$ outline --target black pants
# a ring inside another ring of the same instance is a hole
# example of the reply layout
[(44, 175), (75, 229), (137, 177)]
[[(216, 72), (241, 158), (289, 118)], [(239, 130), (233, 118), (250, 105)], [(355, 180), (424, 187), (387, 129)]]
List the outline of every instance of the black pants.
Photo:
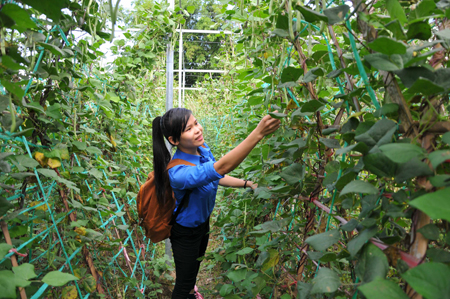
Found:
[(171, 242), (176, 271), (176, 278), (174, 290), (172, 294), (172, 299), (187, 299), (189, 293), (194, 287), (196, 282), (196, 278), (200, 267), (200, 263), (197, 259), (204, 256), (207, 247), (209, 236), (209, 218), (206, 222), (195, 228), (184, 227), (176, 223), (172, 227), (170, 240)]

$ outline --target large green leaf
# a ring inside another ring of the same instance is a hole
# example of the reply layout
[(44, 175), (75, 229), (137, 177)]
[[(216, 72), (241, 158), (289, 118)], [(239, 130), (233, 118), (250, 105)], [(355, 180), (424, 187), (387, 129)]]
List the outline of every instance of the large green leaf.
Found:
[(351, 256), (355, 256), (365, 243), (377, 233), (377, 227), (371, 227), (373, 228), (368, 228), (359, 233), (359, 234), (348, 243), (347, 248)]
[(47, 273), (42, 279), (43, 282), (51, 286), (55, 286), (57, 287), (62, 286), (69, 282), (70, 281), (78, 280), (78, 278), (71, 274), (65, 273), (63, 273), (59, 271), (54, 271)]
[(365, 284), (358, 287), (358, 288), (364, 295), (367, 299), (381, 299), (379, 298), (388, 299), (407, 299), (409, 298), (402, 290), (397, 284), (392, 281), (388, 280), (381, 279), (377, 279), (369, 283)]
[(450, 275), (450, 267), (447, 265), (439, 263), (429, 262), (420, 265), (409, 270), (402, 275), (402, 278), (418, 293), (428, 299), (450, 299), (450, 285), (449, 281)]
[(407, 22), (407, 20), (404, 9), (403, 9), (398, 0), (387, 0), (386, 3), (386, 8), (389, 14), (393, 20), (399, 20), (401, 24), (402, 25)]
[(361, 142), (356, 143), (356, 144), (342, 148), (337, 150), (336, 153), (338, 155), (350, 152), (351, 151), (355, 151), (359, 152), (363, 154), (367, 154), (368, 150), (368, 148), (366, 144), (362, 142)]
[(345, 5), (341, 5), (323, 10), (324, 15), (328, 17), (328, 23), (329, 25), (333, 25), (340, 22), (344, 20), (346, 15), (349, 10), (349, 6)]
[(316, 250), (320, 251), (324, 251), (329, 247), (338, 242), (340, 238), (340, 234), (339, 230), (335, 229), (323, 233), (314, 235), (306, 239), (306, 243), (310, 245)]
[(405, 54), (406, 52), (407, 47), (404, 43), (388, 37), (382, 36), (369, 43), (368, 44), (369, 47), (374, 50), (383, 54), (389, 55), (396, 54)]
[(365, 181), (357, 180), (351, 182), (344, 187), (340, 193), (340, 196), (350, 193), (354, 193), (373, 194), (378, 194), (378, 189), (371, 184)]
[(408, 94), (413, 94), (420, 93), (424, 95), (430, 95), (439, 93), (444, 91), (445, 89), (426, 78), (418, 78), (414, 83), (408, 90)]
[(302, 113), (311, 112), (315, 112), (320, 109), (324, 106), (324, 103), (321, 102), (317, 100), (312, 100), (307, 102), (302, 105), (300, 110)]
[(395, 177), (395, 182), (399, 183), (403, 182), (418, 176), (429, 176), (433, 174), (433, 173), (428, 165), (420, 160), (418, 157), (415, 157), (403, 164), (398, 167)]
[(16, 288), (19, 287), (26, 287), (30, 285), (31, 283), (11, 271), (7, 270), (1, 270), (0, 273), (0, 293), (3, 299), (4, 298), (17, 298), (16, 292)]
[(378, 278), (384, 279), (388, 273), (389, 267), (388, 261), (386, 255), (376, 246), (369, 242), (364, 248), (355, 268), (357, 276), (364, 282), (370, 282)]
[(396, 54), (390, 55), (390, 56), (383, 54), (379, 53), (375, 53), (373, 54), (369, 54), (363, 57), (368, 62), (375, 68), (379, 70), (388, 71), (397, 71), (403, 69), (403, 61), (400, 55)]
[(285, 179), (288, 184), (293, 185), (299, 182), (302, 177), (303, 166), (301, 164), (295, 163), (282, 170), (281, 174), (280, 172), (280, 176), (284, 179)]
[(363, 157), (364, 167), (367, 170), (380, 177), (392, 177), (395, 175), (397, 168), (397, 164), (391, 160), (382, 153), (378, 152), (378, 153), (369, 154)]
[(450, 160), (450, 150), (437, 150), (439, 151), (435, 151), (429, 154), (429, 159), (434, 169), (435, 169), (442, 163), (447, 160)]
[(431, 193), (427, 193), (415, 199), (408, 204), (422, 211), (429, 216), (434, 219), (444, 219), (450, 222), (450, 187), (439, 190), (435, 192)]
[(391, 144), (386, 144), (379, 147), (380, 150), (391, 160), (398, 163), (405, 163), (413, 158), (417, 157), (419, 158), (424, 157), (425, 152), (422, 148), (416, 145), (407, 143), (389, 143)]
[(31, 20), (30, 16), (27, 12), (27, 11), (17, 5), (9, 3), (6, 3), (2, 8), (2, 12), (12, 19), (13, 19), (16, 24), (17, 29), (22, 32), (23, 32), (28, 29), (36, 29), (37, 27), (35, 23)]
[(335, 139), (321, 138), (319, 139), (321, 143), (330, 148), (340, 148), (340, 140)]
[(59, 21), (63, 8), (65, 8), (69, 6), (69, 1), (67, 0), (53, 0), (49, 1), (31, 0), (22, 0), (21, 2), (25, 4), (29, 5), (37, 10), (42, 13), (46, 15), (55, 22)]
[(8, 254), (9, 250), (13, 248), (13, 246), (5, 243), (0, 243), (0, 260), (1, 260)]
[(34, 271), (34, 265), (27, 263), (23, 263), (25, 264), (22, 264), (17, 267), (13, 267), (12, 269), (15, 274), (24, 279), (27, 280), (37, 277), (37, 276)]
[(440, 233), (439, 228), (435, 225), (431, 223), (424, 226), (418, 230), (417, 231), (421, 233), (424, 237), (430, 240), (437, 240), (439, 237)]
[(317, 276), (313, 279), (313, 286), (311, 290), (310, 294), (331, 293), (337, 290), (341, 284), (339, 277), (333, 270), (324, 267), (318, 270)]
[(431, 29), (430, 25), (426, 22), (417, 22), (409, 25), (407, 33), (407, 39), (414, 39), (427, 40), (432, 36)]
[(281, 82), (285, 83), (286, 82), (297, 81), (299, 78), (303, 73), (303, 69), (291, 67), (286, 67), (283, 71), (281, 77)]
[(307, 22), (314, 23), (320, 21), (328, 22), (328, 17), (313, 10), (301, 5), (298, 5), (294, 7), (301, 12)]

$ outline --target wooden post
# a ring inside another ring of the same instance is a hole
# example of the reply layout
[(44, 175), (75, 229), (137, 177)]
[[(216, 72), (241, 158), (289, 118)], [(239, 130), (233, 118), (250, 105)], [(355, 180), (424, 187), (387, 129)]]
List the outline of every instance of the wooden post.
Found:
[[(1, 228), (5, 238), (7, 244), (12, 245), (12, 243), (8, 229), (8, 227), (7, 223), (3, 220), (1, 220)], [(21, 298), (22, 299), (27, 299), (26, 293), (24, 288), (20, 287), (19, 286), (19, 290)], [(11, 262), (13, 267), (17, 267), (19, 266), (15, 255), (12, 255), (11, 258)]]

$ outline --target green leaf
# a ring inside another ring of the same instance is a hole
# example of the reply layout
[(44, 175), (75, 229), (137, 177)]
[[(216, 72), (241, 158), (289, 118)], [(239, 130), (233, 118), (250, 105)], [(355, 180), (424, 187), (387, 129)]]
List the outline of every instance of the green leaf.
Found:
[(0, 79), (1, 84), (6, 88), (6, 90), (15, 95), (19, 98), (21, 99), (24, 95), (24, 91), (18, 83), (11, 82), (4, 77)]
[(235, 253), (238, 255), (245, 255), (250, 253), (254, 251), (254, 249), (249, 247), (245, 247), (247, 248), (244, 248), (240, 250), (237, 252)]
[(354, 238), (348, 243), (347, 248), (351, 256), (355, 256), (365, 243), (376, 234), (378, 229), (374, 225), (374, 227), (365, 229), (361, 232)]
[(424, 226), (418, 230), (424, 237), (430, 240), (435, 240), (439, 239), (440, 232), (438, 227), (435, 225), (431, 223)]
[(450, 186), (450, 175), (436, 175), (432, 177), (428, 179), (430, 179), (430, 183), (435, 187), (439, 187)]
[(311, 100), (309, 101), (308, 101), (302, 105), (300, 111), (303, 113), (311, 112), (315, 112), (322, 108), (324, 105), (325, 104), (317, 100)]
[(386, 3), (386, 8), (390, 16), (393, 20), (399, 20), (402, 26), (403, 24), (407, 22), (407, 20), (404, 9), (403, 9), (398, 0), (387, 0)]
[(368, 150), (369, 150), (366, 144), (362, 142), (357, 142), (359, 143), (339, 149), (336, 152), (337, 155), (339, 155), (350, 152), (351, 151), (355, 151), (359, 152), (363, 154), (367, 154)]
[(267, 113), (273, 118), (277, 119), (281, 119), (286, 117), (287, 115), (283, 113), (271, 112)]
[(369, 54), (364, 56), (364, 59), (368, 62), (375, 68), (379, 70), (390, 71), (395, 71), (403, 69), (403, 61), (400, 55), (396, 54), (390, 55), (390, 56), (383, 54), (379, 53), (375, 53), (373, 54)]
[(367, 170), (380, 177), (385, 177), (389, 178), (394, 176), (396, 172), (397, 168), (397, 164), (391, 160), (382, 153), (372, 153), (374, 154), (369, 154), (363, 157), (364, 167)]
[(387, 258), (385, 254), (376, 246), (369, 242), (364, 248), (360, 257), (356, 265), (356, 273), (360, 279), (364, 282), (370, 282), (378, 278), (385, 278), (389, 270), (389, 266)]
[(102, 154), (101, 150), (96, 147), (92, 146), (86, 148), (87, 152), (92, 153), (90, 154), (102, 155)]
[(322, 251), (324, 251), (329, 247), (338, 242), (340, 238), (340, 234), (339, 230), (335, 229), (319, 234), (317, 234), (307, 238), (305, 242), (312, 246), (315, 250)]
[(432, 71), (425, 67), (418, 66), (414, 66), (412, 67), (404, 68), (404, 69), (397, 71), (393, 72), (399, 76), (402, 82), (407, 88), (411, 88), (416, 81), (420, 78), (425, 78), (430, 80), (433, 81), (435, 80), (435, 75)]
[(247, 269), (240, 269), (236, 270), (231, 270), (225, 275), (235, 283), (238, 283), (245, 279), (247, 274)]
[(34, 265), (28, 263), (24, 263), (17, 267), (13, 267), (12, 269), (14, 273), (23, 279), (28, 280), (37, 277), (37, 276), (34, 271)]
[(37, 10), (42, 13), (46, 15), (55, 22), (59, 21), (59, 20), (61, 16), (62, 9), (68, 7), (69, 5), (69, 1), (67, 0), (52, 1), (50, 6), (49, 3), (45, 1), (35, 0), (22, 0), (21, 2), (25, 4), (29, 5)]
[(429, 259), (433, 262), (444, 263), (449, 263), (450, 261), (450, 252), (446, 251), (445, 249), (431, 248), (427, 250), (426, 254)]
[(275, 249), (270, 249), (268, 253), (269, 253), (269, 257), (265, 260), (262, 266), (262, 271), (266, 271), (271, 268), (278, 264), (280, 256), (279, 255), (278, 251)]
[(16, 25), (15, 27), (18, 27), (19, 31), (23, 32), (27, 29), (36, 29), (37, 27), (35, 23), (31, 20), (30, 16), (27, 12), (27, 11), (17, 5), (6, 3), (2, 8), (2, 12), (15, 21)]
[(5, 243), (0, 243), (0, 260), (2, 260), (9, 252), (9, 250), (13, 248), (13, 246)]
[(333, 79), (339, 76), (343, 71), (342, 69), (337, 69), (332, 71), (325, 76), (328, 78)]
[(399, 20), (396, 19), (392, 21), (385, 25), (386, 29), (387, 29), (392, 32), (393, 36), (398, 40), (406, 40), (406, 36), (403, 29), (402, 25), (401, 25)]
[(319, 138), (320, 142), (326, 146), (330, 148), (340, 148), (340, 140), (336, 139)]
[(420, 147), (416, 145), (407, 143), (389, 143), (391, 144), (386, 144), (379, 147), (380, 150), (391, 160), (398, 163), (405, 163), (412, 159), (416, 157), (420, 158), (424, 157), (424, 150)]
[(405, 54), (406, 52), (407, 47), (403, 42), (395, 40), (391, 38), (383, 36), (376, 38), (373, 42), (368, 43), (368, 46), (375, 51), (388, 55), (397, 54)]
[[(450, 40), (450, 29), (446, 29), (436, 32), (436, 36), (440, 39), (446, 40)], [(4, 11), (4, 8), (3, 9)]]
[(408, 93), (413, 95), (417, 93), (422, 94), (427, 96), (430, 95), (443, 92), (445, 89), (426, 78), (418, 78), (414, 83), (407, 91)]
[(282, 72), (281, 78), (281, 82), (285, 83), (286, 82), (294, 82), (298, 80), (299, 78), (303, 73), (303, 69), (292, 67), (286, 67)]
[(417, 22), (409, 25), (407, 33), (407, 38), (408, 40), (413, 39), (427, 40), (431, 38), (432, 34), (430, 25), (426, 22)]
[(402, 275), (402, 278), (418, 293), (428, 299), (450, 299), (450, 285), (449, 281), (450, 273), (450, 267), (447, 265), (439, 263), (430, 262), (428, 263), (421, 264), (409, 270)]
[(306, 283), (299, 281), (297, 282), (298, 298), (299, 299), (309, 299), (310, 297), (309, 295), (312, 289), (313, 285), (309, 283)]
[(388, 280), (381, 279), (377, 279), (369, 283), (365, 284), (358, 287), (358, 288), (364, 295), (367, 299), (377, 299), (381, 298), (386, 299), (407, 299), (409, 298), (397, 284), (392, 281)]
[(56, 46), (55, 45), (43, 42), (42, 42), (38, 44), (45, 49), (50, 51), (53, 55), (58, 56), (65, 57), (65, 53), (59, 48)]
[(62, 119), (62, 116), (60, 110), (60, 105), (59, 103), (55, 103), (55, 104), (48, 107), (46, 113), (46, 115), (53, 118), (58, 120)]
[(185, 9), (189, 12), (187, 13), (193, 14), (195, 11), (195, 6), (189, 6)]
[(16, 288), (19, 287), (26, 287), (28, 286), (32, 283), (28, 281), (15, 274), (11, 271), (7, 270), (1, 270), (0, 273), (0, 293), (3, 299), (4, 298), (17, 298), (16, 292)]
[(336, 291), (339, 287), (341, 285), (339, 277), (333, 270), (324, 267), (320, 269), (319, 270), (317, 275), (313, 280), (313, 286), (311, 290), (310, 294), (331, 293)]
[(448, 187), (432, 193), (427, 193), (415, 199), (408, 204), (422, 211), (429, 216), (434, 219), (444, 219), (450, 222), (450, 200), (448, 200), (450, 197), (450, 188)]
[(289, 185), (293, 185), (299, 182), (302, 177), (303, 166), (301, 164), (295, 163), (282, 170), (280, 174), (281, 177), (286, 180), (286, 181)]
[(352, 218), (350, 221), (340, 227), (343, 231), (353, 231), (357, 226), (359, 224), (357, 220)]
[(223, 284), (219, 292), (221, 296), (225, 296), (231, 293), (235, 288), (233, 285), (229, 284)]
[(328, 22), (328, 17), (304, 6), (298, 5), (296, 5), (295, 8), (296, 9), (301, 12), (304, 17), (305, 20), (310, 23), (314, 23), (320, 21)]
[(56, 172), (54, 170), (50, 169), (39, 168), (38, 170), (37, 168), (37, 172), (38, 172), (43, 175), (49, 178), (51, 178), (56, 179), (58, 176)]
[(36, 160), (35, 160), (31, 158), (27, 155), (16, 155), (18, 156), (14, 156), (14, 157), (18, 164), (24, 167), (30, 168), (34, 168), (40, 165), (39, 164)]
[(86, 142), (72, 141), (72, 143), (78, 150), (82, 151), (86, 150)]
[(70, 281), (78, 280), (78, 278), (71, 274), (65, 273), (63, 273), (59, 271), (53, 271), (48, 273), (43, 277), (42, 282), (43, 282), (51, 286), (55, 286), (57, 287), (62, 286), (69, 282)]
[(340, 196), (350, 193), (354, 193), (373, 194), (378, 194), (378, 189), (371, 184), (367, 182), (358, 180), (351, 182), (344, 187), (340, 193)]
[(435, 151), (429, 154), (429, 157), (428, 157), (434, 169), (436, 169), (439, 165), (445, 161), (450, 159), (450, 150), (437, 150), (439, 151)]
[(316, 67), (311, 69), (305, 74), (305, 75), (303, 78), (303, 82), (306, 83), (311, 82), (317, 78), (317, 77), (325, 75), (324, 74), (324, 72), (322, 68)]
[(340, 177), (336, 182), (335, 186), (338, 191), (342, 190), (348, 183), (352, 181), (357, 177), (357, 173), (355, 172), (348, 172)]
[(399, 166), (395, 176), (395, 180), (398, 184), (399, 183), (403, 182), (418, 176), (428, 176), (433, 175), (433, 173), (428, 165), (420, 160), (419, 158), (415, 157), (413, 158), (407, 162)]
[(442, 135), (442, 142), (447, 143), (445, 144), (450, 145), (450, 132), (446, 132), (446, 133)]
[(339, 5), (339, 6), (323, 10), (324, 15), (328, 17), (328, 23), (329, 25), (333, 25), (342, 21), (343, 21), (346, 15), (349, 10), (349, 6), (345, 5)]

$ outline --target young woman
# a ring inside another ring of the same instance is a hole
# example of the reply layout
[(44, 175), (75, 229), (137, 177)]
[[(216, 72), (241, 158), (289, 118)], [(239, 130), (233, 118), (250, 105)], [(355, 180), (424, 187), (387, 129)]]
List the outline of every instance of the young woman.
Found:
[[(209, 237), (209, 219), (214, 207), (218, 185), (232, 187), (256, 188), (257, 184), (225, 175), (237, 167), (264, 136), (272, 133), (280, 127), (280, 121), (267, 115), (262, 119), (258, 125), (244, 141), (216, 162), (209, 148), (203, 138), (203, 129), (190, 110), (182, 108), (173, 108), (165, 113), (162, 117), (156, 117), (153, 122), (153, 144), (155, 183), (158, 200), (164, 200), (164, 192), (171, 186), (175, 196), (177, 210), (186, 192), (191, 192), (182, 207), (171, 230), (171, 240), (176, 272), (176, 283), (171, 299), (202, 298), (196, 290), (195, 284), (200, 264), (199, 258), (205, 255)], [(164, 138), (178, 149), (172, 159), (183, 159), (197, 166), (179, 165), (167, 170), (167, 166), (171, 159), (171, 156), (165, 145)]]

